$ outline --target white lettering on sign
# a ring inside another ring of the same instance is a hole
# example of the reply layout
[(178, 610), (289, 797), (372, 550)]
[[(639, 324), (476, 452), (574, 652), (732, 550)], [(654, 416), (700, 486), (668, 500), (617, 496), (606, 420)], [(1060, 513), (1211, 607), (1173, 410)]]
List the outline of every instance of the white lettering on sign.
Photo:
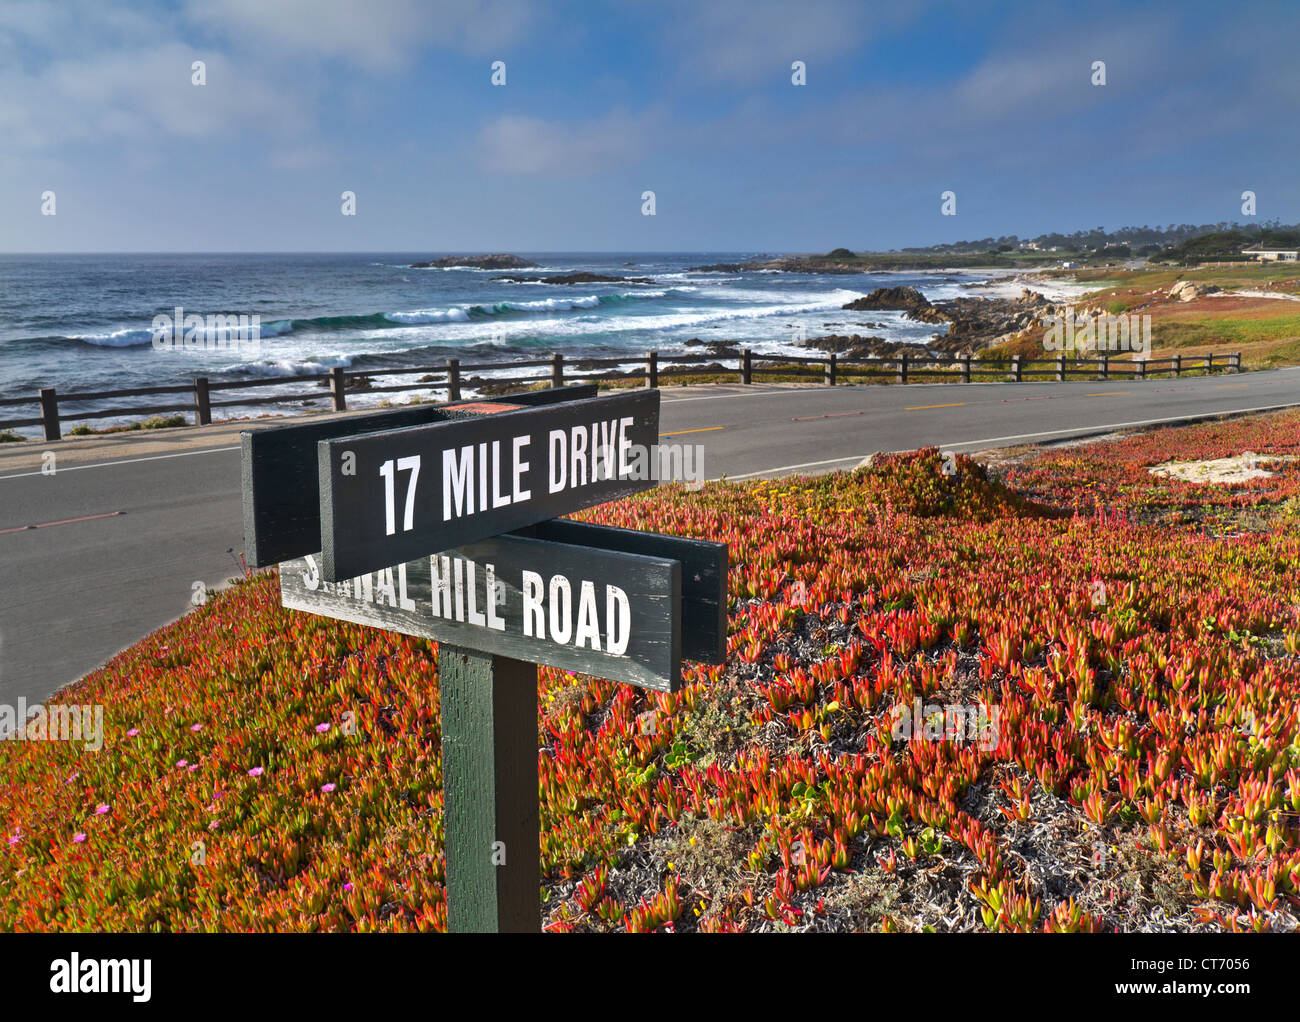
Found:
[(304, 587), (310, 591), (322, 591), (328, 594), (345, 596), (361, 601), (385, 605), (407, 611), (417, 611), (417, 603), (408, 596), (407, 566), (402, 564), (338, 583), (323, 582), (314, 556), (308, 555), (305, 559), (308, 570), (300, 573)]
[(632, 445), (628, 432), (634, 421), (632, 416), (593, 424), (589, 426), (574, 426), (567, 429), (552, 429), (548, 435), (549, 467), (548, 492), (556, 493), (566, 489), (577, 489), (598, 481), (624, 477), (629, 473), (625, 454)]
[[(531, 464), (526, 458), (532, 439), (530, 435), (517, 435), (506, 441), (481, 442), (442, 450), (442, 518), (444, 522), (531, 500), (532, 492), (522, 484)], [(633, 416), (548, 431), (548, 493), (580, 489), (596, 482), (626, 477), (631, 473), (627, 455), (633, 445), (628, 432), (634, 424)], [(413, 499), (414, 482), (408, 490), (408, 499)], [(392, 465), (387, 461), (381, 474)]]
[[(414, 499), (421, 461), (421, 455), (399, 458), (396, 462), (398, 471), (410, 471), (411, 475), (408, 484), (403, 519), (403, 531), (412, 531), (413, 525)], [(393, 478), (394, 474), (394, 463), (391, 459), (384, 462), (379, 471), (385, 482), (385, 505), (386, 535), (395, 535), (395, 503)]]
[(514, 436), (510, 442), (511, 478), (509, 493), (502, 493), (502, 441), (474, 444), (443, 450), (443, 521), (464, 517), (483, 511), (531, 500), (531, 491), (522, 487), (522, 478), (530, 463), (523, 458), (524, 449), (531, 443), (531, 436)]
[[(447, 554), (430, 555), (431, 593), (427, 608), (422, 608), (409, 596), (406, 563), (337, 583), (323, 581), (314, 555), (305, 557), (307, 570), (299, 573), (305, 589), (380, 606), (421, 613), (504, 632), (511, 630), (494, 595), (502, 584), (494, 566)], [(522, 597), (521, 619), (513, 624), (525, 637), (625, 656), (631, 639), (632, 613), (626, 590), (606, 583), (602, 610), (595, 582), (555, 574), (546, 580), (540, 573), (522, 569), (519, 587)]]

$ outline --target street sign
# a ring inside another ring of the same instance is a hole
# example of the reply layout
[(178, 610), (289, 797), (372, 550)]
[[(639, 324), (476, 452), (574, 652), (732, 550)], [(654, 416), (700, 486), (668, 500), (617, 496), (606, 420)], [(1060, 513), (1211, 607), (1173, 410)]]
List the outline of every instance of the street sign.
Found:
[(682, 569), (682, 657), (702, 663), (723, 664), (726, 656), (728, 548), (726, 544), (561, 519), (556, 519), (518, 530), (513, 534), (583, 547), (622, 552), (679, 561)]
[(327, 439), (318, 442), (321, 573), (330, 583), (457, 547), (656, 486), (651, 458), (658, 441), (659, 395), (656, 390), (642, 390), (537, 408), (506, 410), (465, 419)]
[[(458, 402), (449, 404), (424, 404), (364, 414), (277, 426), (258, 427), (241, 433), (241, 466), (246, 563), (253, 567), (264, 567), (321, 550), (320, 505), (316, 445), (320, 440), (425, 424), (473, 414), (474, 402)], [(503, 400), (530, 407), (596, 397), (596, 384), (589, 384), (520, 393)]]
[(242, 435), (246, 554), (256, 567), (279, 561), (282, 606), (438, 641), (448, 927), (454, 931), (534, 931), (540, 928), (536, 750), (536, 665), (543, 664), (666, 692), (678, 689), (682, 656), (708, 663), (725, 662), (727, 547), (722, 544), (562, 520), (558, 516), (655, 486), (659, 396), (655, 389), (598, 398), (593, 387), (523, 393), (499, 402), (466, 402), (246, 432)]
[(316, 555), (280, 564), (281, 601), (285, 607), (661, 691), (674, 691), (679, 685), (681, 655), (681, 566), (678, 561), (612, 550), (587, 549), (531, 538), (499, 536), (335, 583), (324, 580)]

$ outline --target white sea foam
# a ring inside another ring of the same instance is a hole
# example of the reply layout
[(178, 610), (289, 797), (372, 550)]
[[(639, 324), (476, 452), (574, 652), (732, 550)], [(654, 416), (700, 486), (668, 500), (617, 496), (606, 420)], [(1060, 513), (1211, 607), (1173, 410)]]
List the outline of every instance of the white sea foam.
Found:
[(385, 318), (394, 322), (401, 323), (429, 324), (451, 322), (469, 322), (469, 307), (453, 307), (444, 309), (424, 309), (409, 311), (390, 312), (385, 314)]
[(128, 347), (152, 344), (152, 330), (148, 328), (138, 329), (124, 328), (106, 333), (74, 334), (67, 335), (72, 338), (93, 345), (108, 347)]
[[(260, 378), (272, 378), (322, 374), (335, 367), (352, 367), (354, 356), (340, 354), (332, 356), (319, 356), (294, 359), (265, 360), (237, 363), (224, 367), (223, 371), (236, 372)], [(238, 395), (232, 391), (230, 396), (233, 400)]]

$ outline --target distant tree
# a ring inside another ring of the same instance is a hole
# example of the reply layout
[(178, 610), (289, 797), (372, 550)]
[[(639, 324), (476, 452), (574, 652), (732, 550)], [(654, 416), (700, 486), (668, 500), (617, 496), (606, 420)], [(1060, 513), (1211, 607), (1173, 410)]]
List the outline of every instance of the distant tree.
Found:
[[(1098, 253), (1104, 258), (1120, 256), (1123, 249), (1160, 261), (1188, 261), (1238, 258), (1241, 249), (1256, 242), (1282, 247), (1300, 247), (1300, 224), (1287, 225), (1275, 220), (1245, 224), (1225, 223), (1196, 225), (1182, 224), (1127, 226), (1108, 232), (1102, 227), (1077, 230), (1068, 236), (1057, 232), (1047, 232), (1030, 239), (1039, 250), (1055, 249), (1060, 253)], [(902, 247), (899, 252), (938, 255), (1012, 251), (1021, 245), (1021, 239), (1014, 234), (918, 247)], [(849, 258), (854, 254), (845, 249), (835, 249), (830, 258)]]

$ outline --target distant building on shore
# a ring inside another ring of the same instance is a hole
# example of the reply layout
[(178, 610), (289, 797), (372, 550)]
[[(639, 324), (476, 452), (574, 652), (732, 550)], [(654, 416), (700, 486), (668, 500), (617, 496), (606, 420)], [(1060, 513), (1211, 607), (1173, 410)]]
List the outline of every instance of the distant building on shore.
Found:
[(1260, 261), (1297, 261), (1300, 257), (1300, 249), (1286, 249), (1266, 248), (1261, 245), (1254, 245), (1243, 250), (1242, 254), (1250, 258)]

